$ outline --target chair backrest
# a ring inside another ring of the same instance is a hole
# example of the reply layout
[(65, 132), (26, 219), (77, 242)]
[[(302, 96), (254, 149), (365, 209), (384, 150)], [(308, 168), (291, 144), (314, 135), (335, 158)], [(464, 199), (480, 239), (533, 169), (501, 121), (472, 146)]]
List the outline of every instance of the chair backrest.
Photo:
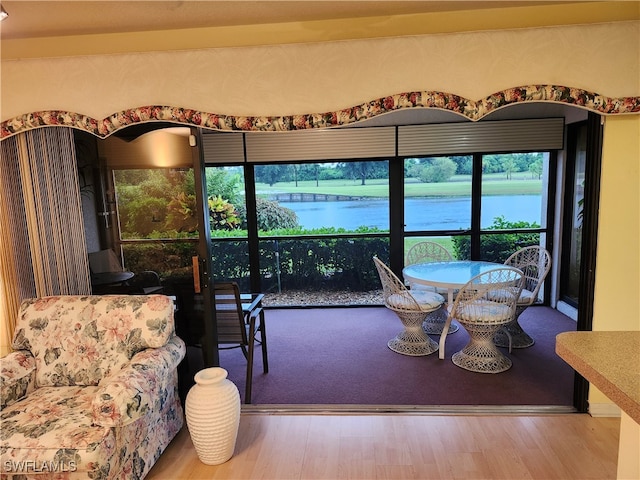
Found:
[(435, 242), (424, 241), (426, 242), (420, 242), (412, 246), (408, 251), (405, 258), (405, 265), (412, 265), (418, 263), (438, 262), (443, 261), (449, 261), (453, 260), (453, 257), (449, 251), (441, 245)]
[(412, 310), (410, 311), (420, 310), (420, 306), (408, 291), (404, 284), (393, 272), (387, 265), (374, 255), (373, 260), (379, 275), (383, 289), (383, 298), (386, 306), (395, 310), (399, 310), (399, 306), (403, 306), (402, 310)]
[(540, 288), (551, 267), (551, 256), (547, 250), (540, 246), (529, 246), (521, 249), (512, 254), (505, 262), (505, 265), (516, 267), (524, 273), (524, 288), (532, 293), (526, 298), (529, 298), (529, 303), (533, 303), (537, 300)]
[(461, 321), (483, 323), (505, 323), (515, 315), (516, 303), (522, 290), (524, 282), (524, 277), (521, 271), (513, 268), (500, 267), (483, 273), (474, 277), (460, 289), (453, 304), (450, 314), (452, 317)]
[(239, 288), (236, 282), (216, 282), (214, 285), (215, 311), (218, 336), (218, 343), (248, 345), (248, 340), (247, 333), (240, 295)]
[(113, 250), (109, 249), (93, 252), (88, 254), (91, 273), (119, 272), (124, 271), (120, 259)]

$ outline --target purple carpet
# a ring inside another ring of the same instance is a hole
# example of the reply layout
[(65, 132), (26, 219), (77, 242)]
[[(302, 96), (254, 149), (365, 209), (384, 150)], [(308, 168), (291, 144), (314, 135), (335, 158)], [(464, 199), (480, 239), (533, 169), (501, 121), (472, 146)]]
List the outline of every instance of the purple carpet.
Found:
[[(409, 357), (392, 352), (386, 342), (403, 329), (396, 315), (383, 307), (304, 309), (275, 309), (266, 311), (266, 322), (270, 371), (263, 375), (260, 349), (256, 345), (252, 404), (325, 404), (430, 406), (435, 405), (475, 405), (572, 406), (574, 371), (555, 354), (555, 337), (559, 332), (575, 330), (575, 322), (552, 308), (532, 306), (521, 315), (520, 324), (537, 341), (532, 347), (505, 352), (514, 361), (511, 369), (501, 374), (480, 374), (464, 370), (452, 364), (451, 355), (465, 346), (469, 337), (463, 327), (447, 338), (445, 360), (438, 360), (438, 353), (423, 357)], [(243, 398), (246, 362), (239, 349), (220, 351), (220, 363), (229, 373), (228, 378), (237, 385)]]

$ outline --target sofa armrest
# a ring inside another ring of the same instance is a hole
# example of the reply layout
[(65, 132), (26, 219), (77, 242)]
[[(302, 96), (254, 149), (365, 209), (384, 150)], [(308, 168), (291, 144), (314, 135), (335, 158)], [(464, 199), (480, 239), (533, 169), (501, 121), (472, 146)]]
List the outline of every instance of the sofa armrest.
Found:
[(185, 344), (179, 337), (173, 336), (164, 347), (147, 349), (133, 356), (130, 362), (121, 370), (101, 381), (92, 403), (93, 424), (110, 427), (127, 425), (148, 413), (162, 393), (166, 380), (184, 357), (186, 352)]
[(11, 352), (1, 359), (0, 378), (0, 408), (3, 408), (16, 402), (25, 397), (35, 389), (35, 374), (36, 364), (35, 359), (29, 351), (23, 350)]

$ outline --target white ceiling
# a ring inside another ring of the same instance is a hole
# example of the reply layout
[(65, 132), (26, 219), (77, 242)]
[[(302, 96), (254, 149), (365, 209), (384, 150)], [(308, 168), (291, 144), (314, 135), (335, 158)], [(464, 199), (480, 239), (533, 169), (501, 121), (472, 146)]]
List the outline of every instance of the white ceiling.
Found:
[(362, 1), (328, 1), (308, 0), (286, 1), (230, 1), (210, 0), (206, 1), (146, 0), (130, 1), (108, 0), (91, 1), (81, 0), (62, 1), (54, 0), (1, 0), (1, 4), (10, 16), (0, 24), (1, 39), (8, 39), (159, 30), (297, 22), (338, 19), (495, 8), (501, 7), (571, 3), (567, 1)]

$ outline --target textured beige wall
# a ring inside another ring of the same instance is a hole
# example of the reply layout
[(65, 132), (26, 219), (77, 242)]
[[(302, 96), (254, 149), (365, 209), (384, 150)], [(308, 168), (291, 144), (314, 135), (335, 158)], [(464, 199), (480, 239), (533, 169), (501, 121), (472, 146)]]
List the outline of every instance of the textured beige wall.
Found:
[(593, 330), (640, 330), (640, 249), (639, 245), (640, 231), (640, 195), (638, 187), (640, 183), (640, 115), (607, 117), (605, 121), (601, 176), (601, 194), (600, 201), (594, 310)]
[(444, 34), (300, 44), (69, 57), (2, 60), (1, 121), (40, 110), (63, 110), (101, 119), (119, 111), (146, 105), (167, 105), (230, 115), (287, 115), (334, 111), (392, 94), (416, 90), (433, 90), (453, 93), (475, 100), (510, 87), (535, 84), (552, 84), (580, 88), (611, 97), (640, 96), (640, 21), (601, 24)]
[[(640, 250), (638, 242), (640, 235), (640, 194), (638, 188), (640, 184), (640, 116), (607, 117), (605, 122), (601, 179), (601, 188), (595, 289), (594, 298), (593, 331), (640, 331)], [(609, 399), (595, 387), (590, 386), (589, 401), (591, 405), (612, 403)]]

